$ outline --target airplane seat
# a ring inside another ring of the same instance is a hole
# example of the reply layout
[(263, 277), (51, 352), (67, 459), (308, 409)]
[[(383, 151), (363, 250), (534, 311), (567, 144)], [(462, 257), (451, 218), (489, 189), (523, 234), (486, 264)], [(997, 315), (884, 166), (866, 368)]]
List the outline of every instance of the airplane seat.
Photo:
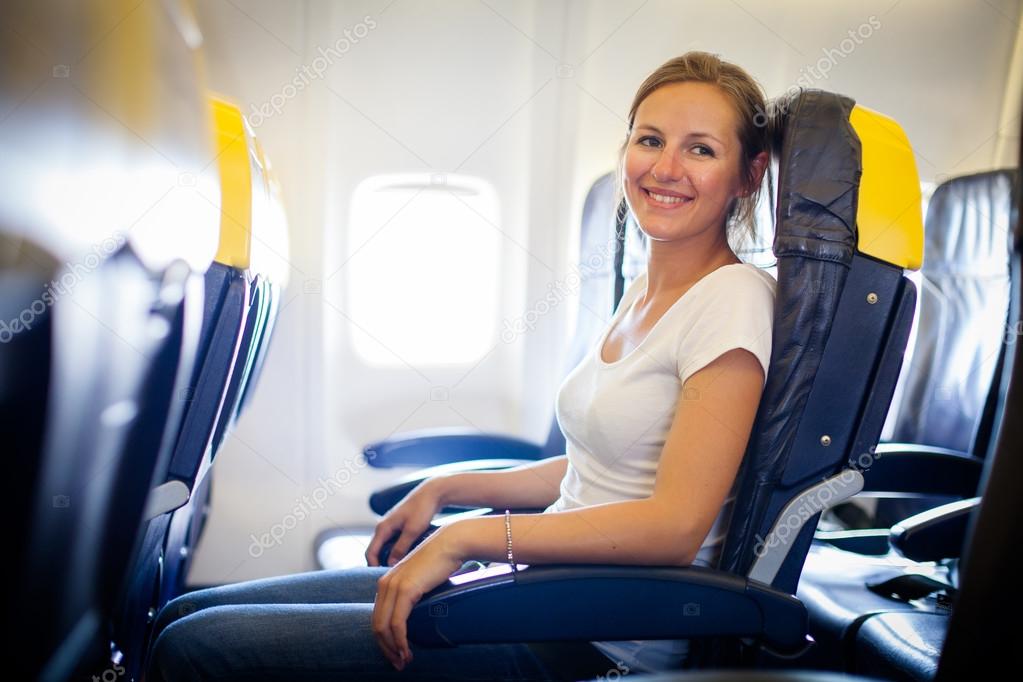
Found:
[[(252, 185), (248, 193), (251, 202), (250, 225), (241, 224), (251, 230), (250, 253), (246, 276), (249, 281), (249, 301), (245, 324), (239, 344), (239, 356), (234, 367), (216, 423), (210, 448), (211, 464), (243, 413), (263, 368), (280, 308), (280, 296), (289, 279), (289, 245), (288, 228), (281, 189), (273, 168), (258, 139), (246, 129), (250, 146), (248, 151), (252, 164)], [(208, 519), (212, 486), (212, 470), (200, 478), (188, 504), (175, 512), (166, 543), (166, 554), (173, 558), (165, 567), (160, 607), (183, 591), (193, 555)], [(229, 119), (237, 124), (235, 105), (227, 105)]]
[[(268, 218), (271, 198), (259, 195), (268, 189), (266, 160), (254, 148), (252, 136), (237, 105), (212, 95), (206, 103), (214, 121), (221, 200), (219, 244), (204, 277), (203, 296), (196, 307), (199, 320), (195, 368), (175, 388), (183, 414), (175, 434), (171, 456), (158, 472), (145, 509), (145, 525), (129, 576), (122, 588), (111, 640), (133, 676), (142, 668), (150, 624), (158, 609), (182, 590), (187, 565), (208, 504), (210, 466), (236, 412), (251, 359), (259, 353), (255, 343), (269, 342), (267, 307), (268, 277), (281, 284), (286, 281), (287, 236), (282, 211), (274, 210)], [(269, 254), (253, 248), (254, 234)]]
[(453, 577), (418, 601), (408, 622), (409, 639), (423, 646), (449, 646), (482, 642), (603, 641), (661, 639), (691, 639), (691, 666), (749, 663), (762, 651), (793, 655), (807, 648), (807, 613), (794, 591), (821, 511), (857, 493), (863, 481), (855, 457), (877, 444), (901, 366), (915, 306), (915, 287), (904, 273), (919, 267), (922, 254), (922, 222), (919, 210), (919, 183), (912, 151), (898, 124), (837, 94), (802, 89), (782, 100), (774, 119), (779, 155), (777, 218), (774, 246), (778, 276), (771, 364), (747, 451), (738, 474), (734, 511), (717, 566), (536, 565), (513, 572), (503, 563)]
[(963, 452), (984, 452), (991, 437), (991, 390), (1001, 366), (991, 359), (999, 353), (1009, 307), (1009, 248), (1006, 236), (1009, 224), (1016, 170), (1004, 169), (951, 178), (937, 186), (928, 204), (920, 297), (920, 314), (914, 356), (907, 368), (905, 385), (897, 411), (891, 441), (939, 446)]
[[(127, 244), (81, 279), (67, 298), (54, 300), (36, 328), (50, 338), (37, 338), (36, 364), (32, 381), (47, 377), (45, 402), (33, 401), (45, 417), (44, 435), (33, 450), (20, 453), (32, 470), (22, 484), (32, 500), (16, 514), (27, 519), (14, 525), (25, 529), (24, 546), (16, 563), (18, 591), (9, 598), (20, 620), (11, 627), (24, 641), (22, 663), (42, 677), (58, 679), (103, 664), (105, 657), (103, 622), (113, 608), (119, 585), (129, 564), (153, 474), (169, 455), (169, 436), (181, 411), (175, 408), (174, 380), (191, 366), (195, 344), (185, 320), (184, 301), (193, 274), (189, 265), (177, 260), (161, 273), (149, 269)], [(69, 272), (61, 267), (36, 295), (35, 301), (45, 300), (46, 288)], [(39, 423), (39, 413), (28, 417), (26, 424)], [(39, 396), (39, 388), (26, 390), (27, 396)]]
[[(83, 318), (81, 311), (58, 305), (53, 306), (53, 361), (50, 377), (46, 442), (37, 484), (32, 539), (25, 561), (34, 579), (25, 582), (38, 588), (24, 596), (33, 608), (54, 618), (45, 628), (66, 628), (64, 640), (42, 675), (72, 674), (82, 662), (92, 665), (103, 661), (89, 654), (101, 652), (101, 621), (114, 603), (133, 550), (152, 474), (169, 455), (169, 434), (181, 412), (175, 406), (174, 378), (190, 365), (194, 343), (184, 322), (182, 299), (189, 268), (174, 268), (163, 281), (154, 279), (126, 252), (90, 275), (76, 290), (75, 300), (86, 305), (94, 317)], [(113, 342), (112, 336), (126, 340), (126, 348)]]
[[(902, 419), (925, 426), (934, 419), (927, 406), (958, 424), (955, 445), (968, 448), (964, 451), (926, 445), (877, 447), (882, 456), (864, 472), (867, 488), (883, 493), (942, 493), (946, 496), (907, 500), (908, 505), (891, 504), (886, 513), (918, 511), (883, 528), (884, 516), (875, 524), (878, 529), (820, 532), (808, 556), (797, 594), (807, 604), (813, 637), (817, 640), (813, 664), (833, 669), (851, 669), (861, 628), (877, 613), (946, 613), (958, 583), (958, 562), (967, 533), (968, 521), (983, 492), (981, 465), (990, 440), (999, 383), (1007, 357), (1002, 341), (1007, 327), (1008, 270), (1009, 250), (1006, 245), (1016, 175), (1011, 171), (994, 171), (954, 179), (938, 187), (928, 213), (931, 225), (941, 224), (934, 218), (952, 214), (959, 229), (928, 232), (925, 260), (935, 253), (931, 274), (925, 276), (920, 321), (937, 320), (921, 326), (918, 345), (938, 347), (950, 368), (916, 354), (908, 376), (906, 399), (924, 404), (924, 408), (899, 414), (900, 433), (909, 434), (914, 427)], [(950, 375), (958, 386), (983, 385), (985, 395), (963, 401), (963, 408), (934, 396)], [(959, 322), (969, 317), (976, 329), (963, 330)], [(956, 264), (963, 250), (967, 268)], [(932, 675), (938, 661), (933, 656), (929, 662)], [(974, 379), (984, 372), (991, 377)], [(973, 310), (962, 309), (959, 300)], [(997, 360), (995, 367), (982, 365)]]
[[(1008, 226), (1015, 170), (999, 170), (952, 178), (937, 186), (930, 201), (925, 222), (925, 250), (916, 336), (911, 357), (902, 375), (890, 418), (893, 435), (876, 450), (890, 458), (876, 470), (868, 473), (866, 488), (878, 497), (872, 514), (852, 527), (885, 529), (914, 514), (975, 494), (982, 463), (977, 453), (983, 453), (990, 438), (994, 391), (1004, 355), (1000, 350), (1008, 308), (1008, 261), (1004, 235)], [(900, 497), (882, 497), (883, 482), (895, 479)], [(876, 553), (884, 553), (884, 532), (880, 532)], [(961, 481), (962, 487), (948, 489), (947, 480)]]
[[(87, 674), (111, 665), (107, 625), (135, 549), (154, 472), (165, 466), (181, 412), (173, 387), (193, 364), (197, 329), (189, 315), (189, 300), (202, 293), (202, 277), (216, 249), (216, 187), (202, 168), (209, 158), (209, 129), (202, 110), (202, 71), (182, 28), (162, 5), (88, 1), (79, 3), (31, 3), (3, 21), (31, 20), (31, 40), (0, 41), (0, 82), (15, 83), (28, 72), (53, 73), (54, 80), (23, 98), (0, 127), (0, 273), (0, 307), (6, 315), (0, 323), (1, 425), (15, 507), (6, 514), (15, 540), (6, 622), (15, 655), (10, 676), (53, 681)], [(133, 59), (113, 59), (112, 51), (131, 44)]]
[[(248, 294), (244, 273), (223, 262), (223, 221), (222, 217), (221, 245), (216, 256), (204, 275), (203, 296), (196, 304), (199, 326), (196, 359), (191, 372), (175, 388), (175, 397), (182, 410), (182, 417), (175, 433), (171, 456), (156, 473), (146, 504), (142, 537), (127, 580), (122, 587), (112, 640), (131, 672), (140, 664), (148, 624), (159, 608), (166, 572), (173, 572), (178, 557), (166, 553), (166, 542), (175, 511), (187, 506), (199, 482), (206, 476), (210, 462), (209, 446), (236, 359), (247, 312)], [(229, 195), (224, 191), (223, 199), (226, 213)]]

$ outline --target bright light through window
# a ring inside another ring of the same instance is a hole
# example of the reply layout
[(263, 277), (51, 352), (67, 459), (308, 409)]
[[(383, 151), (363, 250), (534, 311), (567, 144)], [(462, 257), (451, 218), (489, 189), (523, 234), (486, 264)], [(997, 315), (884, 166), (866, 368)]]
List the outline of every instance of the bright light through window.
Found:
[(501, 234), (496, 193), (489, 183), (474, 177), (438, 174), (374, 176), (360, 183), (353, 195), (348, 253), (346, 295), (351, 316), (354, 351), (369, 365), (395, 365), (465, 364), (477, 362), (495, 343), (499, 300)]

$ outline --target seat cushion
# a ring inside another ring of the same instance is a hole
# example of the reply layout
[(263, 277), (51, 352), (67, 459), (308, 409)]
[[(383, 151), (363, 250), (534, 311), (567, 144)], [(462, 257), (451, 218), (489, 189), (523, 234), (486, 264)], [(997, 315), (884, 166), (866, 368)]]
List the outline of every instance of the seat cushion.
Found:
[[(809, 656), (814, 664), (834, 670), (847, 670), (851, 668), (857, 632), (863, 621), (878, 613), (933, 611), (927, 602), (908, 603), (885, 597), (870, 591), (866, 585), (902, 575), (908, 570), (925, 571), (925, 567), (893, 554), (879, 556), (863, 555), (838, 549), (822, 543), (815, 542), (808, 553), (796, 594), (807, 607), (810, 623), (810, 632), (817, 645)], [(939, 569), (935, 569), (938, 578), (944, 578)]]
[(949, 617), (947, 613), (907, 612), (890, 612), (871, 616), (863, 621), (857, 632), (854, 657), (854, 672), (880, 676), (891, 679), (933, 680), (948, 627)]

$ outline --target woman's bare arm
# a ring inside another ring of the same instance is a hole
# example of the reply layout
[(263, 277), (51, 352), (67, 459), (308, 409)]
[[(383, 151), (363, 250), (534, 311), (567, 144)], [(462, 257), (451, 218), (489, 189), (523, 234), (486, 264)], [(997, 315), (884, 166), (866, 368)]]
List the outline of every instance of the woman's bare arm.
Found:
[[(746, 448), (762, 391), (764, 374), (759, 361), (747, 350), (733, 349), (715, 360), (686, 381), (686, 395), (696, 399), (680, 398), (658, 467), (654, 492), (650, 498), (594, 505), (558, 513), (514, 515), (511, 520), (515, 561), (522, 563), (600, 563), (666, 565), (690, 565), (712, 526), (733, 483)], [(508, 560), (503, 516), (463, 519), (441, 529), (436, 540), (449, 547), (449, 551), (466, 559)]]
[(449, 505), (503, 508), (546, 508), (560, 497), (560, 484), (567, 470), (567, 457), (562, 455), (504, 470), (480, 472), (466, 472), (436, 477), (426, 483), (435, 486), (442, 505)]
[(454, 505), (518, 509), (547, 507), (559, 497), (560, 484), (567, 467), (567, 457), (559, 456), (505, 470), (486, 472), (466, 472), (429, 478), (415, 488), (378, 523), (366, 551), (368, 566), (379, 566), (379, 553), (385, 542), (395, 534), (399, 534), (390, 553), (389, 563), (393, 564), (405, 556), (415, 540), (426, 530), (437, 511), (447, 505)]

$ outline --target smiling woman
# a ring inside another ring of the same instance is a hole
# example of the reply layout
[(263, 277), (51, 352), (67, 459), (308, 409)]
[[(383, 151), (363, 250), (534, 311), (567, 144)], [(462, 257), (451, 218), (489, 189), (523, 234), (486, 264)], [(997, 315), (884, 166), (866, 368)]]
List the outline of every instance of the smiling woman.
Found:
[[(743, 70), (706, 53), (688, 53), (662, 66), (643, 83), (633, 104), (622, 164), (622, 186), (627, 204), (649, 243), (646, 272), (630, 286), (604, 337), (565, 380), (558, 394), (557, 417), (567, 441), (565, 456), (499, 472), (454, 474), (425, 481), (381, 520), (367, 551), (367, 568), (296, 575), (197, 591), (169, 603), (157, 619), (150, 679), (471, 679), (550, 680), (598, 676), (625, 665), (629, 671), (661, 671), (679, 666), (687, 655), (686, 641), (606, 642), (539, 649), (520, 643), (442, 649), (416, 648), (407, 641), (407, 620), (413, 605), (470, 559), (516, 563), (600, 563), (675, 566), (714, 563), (728, 522), (736, 474), (746, 447), (769, 365), (775, 284), (772, 277), (741, 261), (729, 246), (728, 230), (751, 226), (752, 204), (768, 161), (765, 131), (754, 126), (754, 116), (766, 106), (758, 85)], [(472, 518), (449, 523), (412, 548), (439, 509), (447, 505), (546, 509), (543, 514)], [(389, 569), (378, 564), (381, 546), (397, 532)], [(561, 666), (569, 659), (576, 665), (569, 673)]]

